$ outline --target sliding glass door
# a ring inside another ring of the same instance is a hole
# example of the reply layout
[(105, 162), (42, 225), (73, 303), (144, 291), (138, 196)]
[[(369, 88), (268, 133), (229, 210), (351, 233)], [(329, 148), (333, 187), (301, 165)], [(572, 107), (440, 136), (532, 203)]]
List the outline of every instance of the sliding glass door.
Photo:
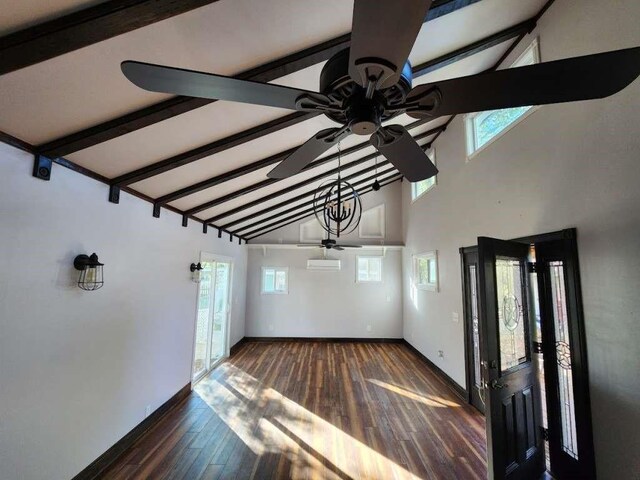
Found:
[(193, 372), (193, 381), (197, 380), (207, 373), (222, 359), (228, 354), (228, 333), (230, 314), (232, 263), (230, 259), (210, 254), (202, 253), (201, 258), (202, 270), (198, 293)]

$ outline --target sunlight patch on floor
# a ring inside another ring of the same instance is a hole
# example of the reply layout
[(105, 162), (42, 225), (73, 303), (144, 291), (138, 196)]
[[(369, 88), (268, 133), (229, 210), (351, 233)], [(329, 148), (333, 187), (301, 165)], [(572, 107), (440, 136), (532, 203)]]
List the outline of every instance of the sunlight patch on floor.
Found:
[[(375, 478), (374, 470), (386, 472), (385, 478), (408, 479), (420, 478), (343, 431), (331, 423), (318, 416), (271, 388), (264, 388), (258, 380), (232, 365), (226, 364), (219, 367), (223, 372), (224, 381), (219, 381), (215, 378), (205, 379), (195, 389), (201, 397), (257, 456), (269, 453), (285, 455), (292, 463), (291, 478), (326, 478), (330, 479), (359, 478)], [(447, 407), (427, 398), (434, 406)]]
[(386, 389), (392, 392), (434, 408), (459, 408), (460, 404), (444, 399), (441, 397), (428, 394), (418, 394), (404, 388), (385, 382), (375, 379), (367, 379), (367, 381), (375, 385)]

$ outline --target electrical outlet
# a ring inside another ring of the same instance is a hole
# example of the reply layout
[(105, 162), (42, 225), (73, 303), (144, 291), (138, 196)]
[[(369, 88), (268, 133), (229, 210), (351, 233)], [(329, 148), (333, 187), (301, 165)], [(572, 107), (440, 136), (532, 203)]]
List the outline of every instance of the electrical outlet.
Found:
[(370, 332), (372, 331), (372, 327), (371, 325), (367, 325), (366, 330), (368, 331), (366, 332)]
[(275, 330), (274, 329), (274, 328), (273, 324), (269, 324), (268, 326), (268, 330), (271, 331)]
[(145, 418), (147, 418), (151, 413), (151, 405), (147, 405), (145, 408)]
[(459, 321), (459, 316), (458, 312), (452, 312), (452, 320), (454, 323), (458, 323)]
[(444, 359), (444, 354), (443, 350), (438, 350), (438, 357), (442, 359)]
[(391, 302), (391, 295), (389, 294), (387, 294), (386, 299), (387, 302)]

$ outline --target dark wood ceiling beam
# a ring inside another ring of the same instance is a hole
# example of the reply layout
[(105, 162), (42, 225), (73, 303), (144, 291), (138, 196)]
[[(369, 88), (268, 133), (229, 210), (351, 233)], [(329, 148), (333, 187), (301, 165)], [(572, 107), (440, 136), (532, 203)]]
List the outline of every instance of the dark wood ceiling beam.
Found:
[(29, 153), (34, 154), (38, 153), (35, 146), (21, 139), (0, 130), (0, 141), (6, 144), (22, 150)]
[[(292, 207), (269, 216), (261, 218), (257, 221), (232, 230), (238, 234), (244, 231), (254, 229), (259, 225), (268, 222), (310, 206), (314, 203), (313, 199), (299, 204)], [(383, 171), (378, 171), (378, 173), (352, 183), (351, 184), (354, 188), (373, 181), (373, 180), (377, 179), (381, 182), (390, 173), (396, 175), (399, 173), (393, 165), (392, 167)], [(341, 189), (341, 191), (347, 191), (346, 187)], [(224, 228), (229, 228), (226, 224)]]
[[(39, 146), (39, 150), (42, 154), (52, 158), (67, 155), (126, 134), (212, 103), (216, 100), (178, 96), (74, 133)], [(350, 33), (299, 51), (235, 75), (238, 78), (256, 81), (268, 82), (328, 60), (332, 55), (350, 46)], [(429, 21), (458, 10), (481, 0), (438, 0), (433, 3), (425, 21)], [(188, 5), (192, 1), (185, 1)], [(179, 4), (184, 2), (174, 2)]]
[[(302, 220), (308, 217), (314, 213), (312, 212), (299, 216), (295, 218), (268, 230), (261, 232), (251, 237), (248, 237), (244, 240), (247, 242), (253, 239), (284, 227), (288, 225)], [(397, 181), (402, 180), (403, 177), (399, 174), (397, 176), (385, 183), (381, 184), (381, 187), (384, 187)], [(373, 190), (370, 188), (358, 193), (361, 196), (371, 192)]]
[(55, 57), (172, 17), (217, 1), (213, 0), (110, 0), (76, 12), (12, 33), (0, 38), (0, 75), (8, 73)]
[[(322, 209), (318, 209), (313, 204), (312, 206), (303, 211), (299, 211), (290, 215), (286, 216), (283, 215), (278, 219), (270, 223), (246, 232), (246, 236), (250, 237), (263, 230), (271, 228), (283, 222), (285, 222), (297, 217), (310, 215)], [(390, 176), (380, 180), (381, 184), (392, 177), (399, 176), (399, 172), (396, 172)], [(359, 192), (357, 193), (360, 195), (362, 194)]]
[[(186, 214), (193, 215), (214, 207), (274, 184), (283, 179), (274, 179), (268, 178), (268, 179), (235, 191), (223, 196), (204, 203), (190, 209), (186, 210)], [(378, 156), (380, 154), (371, 154), (351, 162), (322, 173), (292, 185), (283, 190), (292, 191), (303, 187), (318, 181), (328, 176), (337, 174), (341, 171), (348, 170), (360, 165)]]
[[(192, 215), (242, 196), (256, 191), (282, 181), (283, 179), (275, 179), (269, 178), (212, 200), (201, 204), (186, 211), (187, 214)], [(339, 168), (335, 168), (299, 183), (297, 189), (314, 182), (338, 173)], [(364, 157), (347, 164), (342, 164), (342, 169), (348, 169), (361, 164), (382, 154), (376, 153)], [(338, 157), (338, 153), (332, 158), (321, 159), (308, 165), (302, 171), (307, 171), (327, 163)], [(429, 137), (441, 132), (444, 127), (439, 127), (415, 136), (416, 141)], [(343, 157), (349, 153), (371, 145), (367, 142), (365, 146), (359, 145), (353, 147), (341, 153)], [(424, 123), (424, 120), (418, 121)]]
[(460, 61), (468, 57), (479, 53), (517, 37), (524, 33), (530, 32), (535, 26), (535, 17), (484, 38), (466, 46), (434, 59), (418, 65), (413, 68), (414, 77), (419, 77)]
[[(270, 156), (266, 158), (224, 173), (190, 186), (160, 197), (156, 200), (156, 204), (161, 206), (181, 198), (215, 186), (282, 161), (301, 146), (298, 146)], [(334, 153), (309, 164), (301, 171), (307, 171), (325, 164), (338, 158), (338, 153)], [(366, 141), (346, 149), (341, 152), (341, 156), (344, 157), (363, 149), (371, 146), (370, 142)], [(444, 127), (440, 126), (423, 133), (419, 134), (414, 137), (417, 140), (439, 133)], [(406, 126), (408, 130), (416, 128), (432, 120), (418, 120)]]
[(116, 186), (123, 186), (138, 182), (178, 167), (183, 166), (198, 160), (278, 131), (317, 116), (317, 113), (301, 112), (295, 112), (224, 138), (215, 141), (208, 144), (177, 155), (114, 178), (111, 183)]
[[(266, 195), (263, 197), (239, 206), (210, 218), (203, 221), (206, 223), (211, 223), (216, 222), (221, 219), (235, 214), (247, 209), (254, 207), (292, 192), (313, 182), (305, 181), (290, 186), (276, 192)], [(279, 204), (269, 207), (267, 211), (276, 209), (314, 194), (314, 190), (310, 190)], [(347, 181), (364, 174), (375, 170), (376, 166), (371, 166), (342, 178)], [(368, 160), (375, 158), (378, 154), (370, 154), (347, 165), (354, 166), (359, 165)], [(390, 164), (386, 160), (377, 164), (378, 168)], [(324, 177), (317, 176), (313, 178), (316, 181)], [(337, 168), (331, 171), (337, 174)], [(348, 168), (346, 165), (341, 168)]]

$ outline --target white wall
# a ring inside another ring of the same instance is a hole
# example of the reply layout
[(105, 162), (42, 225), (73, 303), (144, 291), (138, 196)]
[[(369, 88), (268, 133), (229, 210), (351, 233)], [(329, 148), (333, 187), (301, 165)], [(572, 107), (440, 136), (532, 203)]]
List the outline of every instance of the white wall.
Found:
[[(190, 381), (197, 287), (190, 279), (189, 264), (199, 258), (200, 250), (235, 257), (231, 336), (232, 344), (244, 336), (244, 323), (246, 272), (246, 248), (214, 234), (202, 235), (200, 223), (181, 228), (179, 215), (164, 211), (160, 220), (152, 217), (150, 204), (124, 193), (118, 206), (107, 202), (107, 186), (56, 165), (50, 183), (31, 177), (32, 156), (0, 143), (0, 478), (4, 480), (70, 479), (142, 420), (148, 404), (153, 411)], [(77, 275), (71, 264), (76, 254), (95, 252), (105, 264), (105, 285), (101, 290), (86, 293), (75, 286)]]
[[(285, 249), (267, 248), (265, 257), (262, 249), (250, 248), (248, 261), (246, 331), (247, 336), (274, 337), (343, 337), (366, 338), (402, 338), (402, 317), (401, 250), (388, 250), (383, 260), (383, 283), (356, 283), (356, 255), (382, 255), (381, 249), (354, 251), (333, 252), (327, 257), (341, 259), (341, 271), (311, 271), (306, 269), (307, 258), (322, 258), (322, 252), (308, 249)], [(283, 266), (289, 268), (289, 294), (260, 294), (262, 266)]]
[[(577, 226), (584, 303), (597, 466), (599, 479), (636, 478), (640, 469), (640, 319), (640, 138), (639, 131), (640, 81), (636, 80), (628, 89), (606, 100), (542, 107), (466, 164), (465, 140), (462, 117), (458, 117), (435, 144), (440, 172), (438, 186), (411, 205), (409, 187), (404, 185), (403, 206), (406, 246), (404, 257), (404, 337), (463, 386), (465, 382), (464, 367), (463, 323), (452, 322), (452, 312), (462, 312), (459, 247), (475, 245), (480, 235), (507, 239)], [(640, 45), (640, 1), (620, 0), (611, 2), (558, 0), (543, 17), (538, 29), (512, 54), (513, 59), (539, 34), (542, 61), (546, 61)], [(434, 249), (439, 251), (441, 293), (419, 292), (415, 307), (408, 286), (411, 254)], [(445, 350), (444, 360), (437, 359), (437, 350)]]
[[(307, 258), (322, 258), (322, 250), (296, 249), (284, 249), (272, 247), (266, 249), (266, 256), (262, 249), (250, 248), (248, 257), (246, 336), (306, 337), (402, 338), (402, 315), (401, 250), (387, 250), (383, 263), (383, 284), (356, 283), (356, 255), (382, 255), (382, 248), (338, 251), (331, 251), (328, 257), (342, 259), (342, 270), (338, 272), (307, 271), (306, 266)], [(401, 196), (401, 182), (396, 182), (361, 197), (364, 210), (381, 204), (385, 205), (386, 239), (358, 239), (358, 231), (342, 236), (340, 242), (366, 245), (399, 244), (402, 233)], [(289, 295), (264, 295), (260, 293), (262, 266), (289, 266)], [(299, 242), (300, 222), (295, 223), (256, 239), (250, 243), (276, 243), (295, 244)]]

